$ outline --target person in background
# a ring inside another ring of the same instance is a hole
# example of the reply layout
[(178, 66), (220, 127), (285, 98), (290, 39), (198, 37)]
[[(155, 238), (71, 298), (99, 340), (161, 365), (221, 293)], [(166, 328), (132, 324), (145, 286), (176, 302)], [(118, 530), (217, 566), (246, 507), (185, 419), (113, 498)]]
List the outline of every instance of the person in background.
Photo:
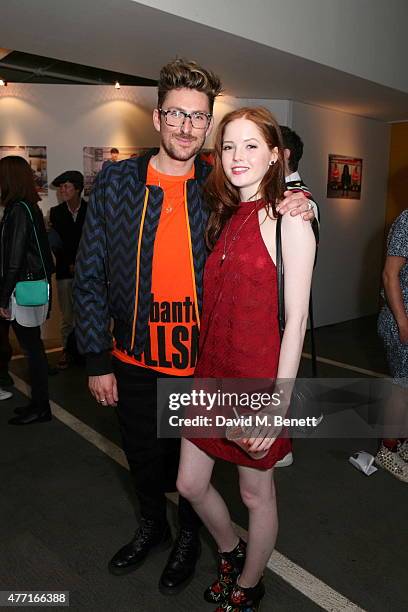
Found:
[[(312, 205), (315, 217), (312, 223), (318, 228), (318, 224), (320, 221), (320, 212), (317, 203), (313, 198), (312, 193), (308, 186), (303, 181), (298, 171), (299, 163), (303, 155), (304, 144), (299, 135), (289, 127), (280, 125), (280, 127), (284, 149), (285, 167), (285, 181), (287, 190), (295, 192), (302, 191)], [(312, 228), (316, 235), (315, 227)]]
[[(320, 213), (319, 208), (309, 188), (302, 179), (298, 171), (299, 163), (303, 155), (304, 145), (299, 135), (293, 130), (287, 126), (280, 125), (283, 145), (284, 149), (285, 171), (285, 177), (286, 189), (294, 193), (302, 191), (312, 205), (314, 211), (315, 217), (312, 222), (312, 226), (316, 239), (317, 245), (319, 241), (319, 231)], [(293, 449), (287, 455), (275, 464), (275, 467), (287, 467), (293, 464)]]
[[(54, 266), (48, 242), (43, 215), (38, 203), (41, 199), (37, 192), (31, 168), (24, 158), (17, 156), (7, 156), (0, 160), (0, 182), (1, 204), (5, 209), (0, 228), (0, 316), (9, 321), (12, 315), (12, 297), (17, 281), (44, 279), (44, 265), (49, 284)], [(10, 323), (23, 350), (27, 355), (30, 374), (31, 392), (31, 401), (28, 406), (16, 409), (17, 415), (8, 421), (13, 425), (27, 425), (51, 420), (51, 414), (48, 391), (48, 365), (42, 340), (40, 325), (22, 325), (15, 318)], [(36, 238), (36, 233), (39, 241), (39, 247)], [(25, 207), (29, 208), (31, 216)]]
[(76, 359), (76, 344), (74, 332), (73, 283), (75, 268), (75, 262), (87, 210), (87, 203), (81, 196), (84, 184), (84, 179), (81, 172), (74, 170), (64, 172), (55, 178), (51, 185), (58, 188), (62, 202), (58, 205), (51, 208), (49, 212), (49, 234), (50, 244), (56, 259), (56, 275), (58, 296), (61, 313), (61, 331), (63, 351), (58, 364), (58, 369), (66, 369)]
[(112, 163), (116, 163), (118, 161), (119, 155), (119, 151), (116, 147), (112, 147), (110, 151), (110, 158), (109, 160), (105, 160), (102, 165), (102, 169), (103, 169), (108, 165)]
[(119, 151), (117, 148), (113, 147), (110, 151), (111, 157), (111, 161), (115, 163), (116, 162), (118, 161), (119, 155)]
[(9, 339), (9, 334), (10, 322), (4, 319), (0, 319), (0, 400), (7, 399), (12, 397), (12, 393), (6, 389), (13, 386), (14, 382), (9, 372), (9, 365), (12, 355), (12, 348)]
[[(276, 389), (280, 389), (282, 381), (293, 381), (297, 375), (307, 322), (309, 298), (316, 246), (311, 224), (303, 222), (302, 217), (283, 216), (281, 229), (286, 323), (281, 343), (278, 322), (278, 289), (276, 261), (276, 229), (279, 205), (285, 190), (285, 172), (284, 155), (279, 126), (268, 109), (246, 107), (228, 113), (220, 122), (215, 141), (215, 165), (206, 185), (207, 200), (211, 211), (207, 233), (207, 244), (212, 250), (205, 267), (203, 308), (198, 361), (195, 372), (196, 378), (221, 380), (252, 379), (277, 380)], [(265, 592), (262, 575), (275, 545), (278, 525), (276, 497), (273, 479), (273, 469), (277, 462), (288, 454), (291, 442), (277, 432), (248, 436), (246, 451), (242, 445), (221, 437), (182, 439), (180, 464), (177, 485), (180, 494), (189, 500), (217, 543), (219, 554), (219, 578), (205, 591), (206, 601), (219, 604), (215, 612), (257, 612)], [(248, 545), (236, 535), (225, 500), (210, 482), (216, 458), (237, 464), (241, 497), (249, 512)]]
[[(406, 208), (394, 222), (389, 232), (387, 242), (387, 254), (382, 276), (383, 280), (385, 304), (381, 310), (378, 321), (378, 332), (384, 344), (388, 364), (395, 388), (390, 401), (392, 402), (391, 411), (395, 422), (401, 401), (406, 401), (408, 390), (408, 210)], [(403, 482), (408, 482), (408, 443), (406, 439), (384, 438), (381, 443), (375, 458), (375, 463)], [(402, 408), (402, 413), (407, 413), (408, 409), (406, 403)], [(396, 422), (401, 422), (399, 414)]]
[[(6, 388), (14, 386), (14, 381), (9, 372), (9, 365), (12, 355), (12, 348), (9, 339), (9, 334), (10, 324), (7, 320), (0, 318), (0, 399), (9, 399), (13, 394)], [(4, 207), (0, 206), (0, 222), (4, 213)]]

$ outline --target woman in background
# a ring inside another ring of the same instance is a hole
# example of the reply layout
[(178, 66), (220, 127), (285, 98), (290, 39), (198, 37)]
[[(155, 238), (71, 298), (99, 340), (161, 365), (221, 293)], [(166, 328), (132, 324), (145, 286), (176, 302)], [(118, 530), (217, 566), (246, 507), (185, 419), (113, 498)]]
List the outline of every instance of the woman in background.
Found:
[[(270, 112), (263, 108), (243, 108), (227, 114), (220, 123), (216, 138), (214, 167), (207, 184), (207, 198), (211, 212), (207, 234), (207, 242), (212, 251), (206, 263), (199, 358), (195, 373), (196, 378), (247, 379), (294, 379), (297, 374), (307, 321), (310, 288), (315, 252), (315, 240), (310, 223), (304, 222), (301, 217), (283, 216), (281, 229), (283, 262), (285, 270), (284, 283), (286, 325), (281, 346), (278, 322), (278, 304), (276, 260), (276, 240), (277, 204), (282, 199), (284, 190), (284, 156), (279, 126)], [(274, 464), (290, 451), (290, 440), (268, 432), (261, 436), (242, 440), (240, 445), (224, 438), (183, 439), (177, 486), (180, 493), (190, 501), (217, 542), (219, 553), (219, 577), (206, 591), (204, 596), (207, 601), (218, 604), (217, 612), (256, 612), (264, 595), (262, 574), (275, 545), (278, 523), (273, 473)], [(223, 499), (210, 482), (215, 458), (237, 464), (241, 497), (249, 512), (248, 543), (240, 539), (234, 531), (228, 509)]]
[[(378, 332), (384, 343), (389, 369), (394, 380), (395, 386), (387, 411), (388, 417), (385, 425), (399, 426), (404, 434), (403, 423), (407, 421), (408, 412), (406, 401), (408, 394), (408, 208), (394, 222), (390, 230), (387, 241), (387, 254), (383, 274), (384, 295), (386, 302), (380, 313), (378, 321)], [(402, 438), (384, 438), (375, 459), (375, 463), (388, 471), (394, 476), (404, 482), (408, 482), (408, 442)]]
[[(1, 204), (4, 208), (4, 213), (0, 228), (0, 316), (8, 321), (12, 315), (11, 311), (12, 297), (18, 281), (44, 279), (44, 265), (49, 284), (53, 270), (53, 261), (49, 246), (42, 212), (37, 203), (41, 200), (37, 192), (31, 167), (24, 158), (17, 156), (7, 156), (0, 160), (0, 190)], [(29, 320), (23, 325), (13, 319), (11, 323), (16, 336), (28, 359), (31, 388), (31, 401), (29, 405), (15, 410), (17, 415), (8, 422), (14, 425), (24, 425), (51, 420), (48, 390), (48, 366), (41, 335), (40, 325), (28, 326), (34, 324)], [(33, 224), (38, 238), (41, 255), (36, 240)]]

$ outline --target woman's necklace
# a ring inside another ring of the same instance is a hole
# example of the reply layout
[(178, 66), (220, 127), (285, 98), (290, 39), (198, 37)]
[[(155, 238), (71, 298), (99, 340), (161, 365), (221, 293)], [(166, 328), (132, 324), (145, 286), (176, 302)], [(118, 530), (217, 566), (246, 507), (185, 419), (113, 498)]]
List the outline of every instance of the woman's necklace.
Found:
[(229, 231), (232, 219), (232, 217), (229, 219), (224, 238), (224, 242), (223, 253), (220, 262), (221, 266), (224, 262), (224, 261), (234, 242), (240, 233), (242, 229), (249, 219), (253, 213), (257, 210), (257, 205), (247, 216), (237, 230), (233, 236), (227, 248), (227, 238)]

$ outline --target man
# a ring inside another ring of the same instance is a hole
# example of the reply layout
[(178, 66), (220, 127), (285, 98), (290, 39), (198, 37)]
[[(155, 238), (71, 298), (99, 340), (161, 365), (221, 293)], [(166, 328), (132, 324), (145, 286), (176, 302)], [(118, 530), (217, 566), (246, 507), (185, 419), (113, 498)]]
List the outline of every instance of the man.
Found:
[[(308, 187), (303, 181), (298, 171), (298, 166), (303, 154), (303, 150), (304, 146), (303, 142), (297, 133), (293, 130), (286, 126), (280, 126), (284, 148), (285, 162), (285, 180), (287, 189), (293, 192), (297, 192), (302, 191), (311, 203), (313, 207), (315, 218), (313, 221), (313, 225), (318, 227), (318, 223), (320, 216), (318, 205), (314, 200)], [(314, 226), (315, 235), (317, 234)]]
[[(179, 440), (156, 438), (156, 384), (158, 376), (189, 376), (193, 374), (197, 356), (199, 321), (202, 298), (202, 279), (206, 253), (204, 234), (208, 214), (202, 198), (201, 187), (211, 168), (197, 156), (213, 126), (213, 104), (222, 87), (218, 77), (195, 63), (178, 59), (161, 69), (158, 90), (158, 106), (153, 112), (154, 127), (160, 134), (160, 147), (141, 157), (111, 164), (99, 173), (91, 199), (77, 261), (75, 290), (77, 321), (81, 350), (86, 353), (91, 394), (103, 405), (116, 405), (123, 441), (143, 519), (132, 541), (117, 552), (109, 563), (110, 571), (116, 575), (126, 573), (140, 566), (151, 549), (167, 547), (172, 542), (167, 521), (165, 492), (174, 491), (179, 457)], [(159, 583), (160, 590), (167, 594), (177, 593), (187, 585), (193, 574), (200, 547), (198, 531), (201, 523), (188, 502), (180, 496), (178, 509), (179, 531)], [(297, 207), (297, 213), (310, 209), (304, 195), (292, 194), (281, 204), (282, 213)], [(115, 349), (111, 352), (110, 317), (114, 321), (113, 333)]]
[[(315, 218), (312, 222), (312, 226), (318, 245), (319, 239), (319, 225), (320, 215), (318, 206), (314, 199), (310, 190), (303, 181), (298, 171), (298, 166), (303, 154), (304, 145), (303, 142), (297, 133), (289, 127), (280, 125), (283, 143), (285, 159), (285, 176), (286, 188), (293, 193), (303, 192), (313, 207)], [(289, 452), (288, 454), (275, 464), (275, 467), (287, 467), (293, 464), (293, 453)], [(321, 420), (321, 414), (315, 416)]]
[(112, 147), (110, 151), (110, 158), (109, 160), (105, 160), (102, 165), (102, 169), (103, 169), (108, 165), (112, 163), (116, 163), (118, 161), (119, 155), (119, 151), (116, 147)]
[(49, 218), (50, 231), (49, 236), (50, 245), (56, 258), (56, 273), (58, 296), (62, 319), (61, 324), (61, 329), (63, 352), (58, 364), (58, 369), (66, 369), (75, 358), (76, 348), (73, 331), (74, 327), (74, 318), (72, 289), (76, 257), (84, 223), (87, 205), (86, 201), (81, 198), (84, 184), (84, 179), (82, 173), (74, 170), (64, 172), (53, 180), (52, 185), (58, 188), (62, 203), (50, 209)]

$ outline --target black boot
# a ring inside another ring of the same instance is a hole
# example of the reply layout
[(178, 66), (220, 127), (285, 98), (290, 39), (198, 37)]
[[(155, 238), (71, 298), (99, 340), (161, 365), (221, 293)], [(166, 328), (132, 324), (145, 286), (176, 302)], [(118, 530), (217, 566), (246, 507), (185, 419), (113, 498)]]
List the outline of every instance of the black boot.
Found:
[(259, 612), (260, 608), (260, 603), (265, 594), (265, 588), (261, 579), (255, 587), (245, 588), (236, 583), (229, 596), (228, 601), (218, 607), (214, 612)]
[(246, 542), (240, 538), (236, 547), (230, 552), (218, 553), (218, 578), (212, 585), (208, 587), (204, 593), (204, 599), (210, 603), (223, 603), (227, 601), (230, 593), (235, 585), (237, 578), (242, 571), (245, 562), (246, 554)]
[(27, 425), (51, 421), (52, 415), (49, 405), (42, 408), (36, 406), (30, 405), (26, 407), (16, 408), (15, 411), (18, 416), (9, 419), (8, 423), (12, 425)]
[(27, 404), (29, 405), (20, 406), (16, 407), (13, 411), (16, 415), (21, 415), (26, 414), (31, 412), (35, 412), (35, 406), (32, 404)]
[(114, 556), (109, 563), (108, 567), (110, 572), (115, 575), (121, 575), (129, 573), (137, 569), (144, 561), (151, 550), (166, 550), (171, 544), (171, 534), (170, 529), (167, 523), (163, 526), (152, 520), (142, 519), (140, 527), (138, 528), (132, 541), (120, 549)]
[(177, 594), (187, 586), (193, 577), (197, 560), (201, 552), (201, 546), (198, 531), (194, 530), (181, 529), (176, 539), (165, 568), (161, 576), (159, 583), (159, 589), (161, 593), (168, 595)]

